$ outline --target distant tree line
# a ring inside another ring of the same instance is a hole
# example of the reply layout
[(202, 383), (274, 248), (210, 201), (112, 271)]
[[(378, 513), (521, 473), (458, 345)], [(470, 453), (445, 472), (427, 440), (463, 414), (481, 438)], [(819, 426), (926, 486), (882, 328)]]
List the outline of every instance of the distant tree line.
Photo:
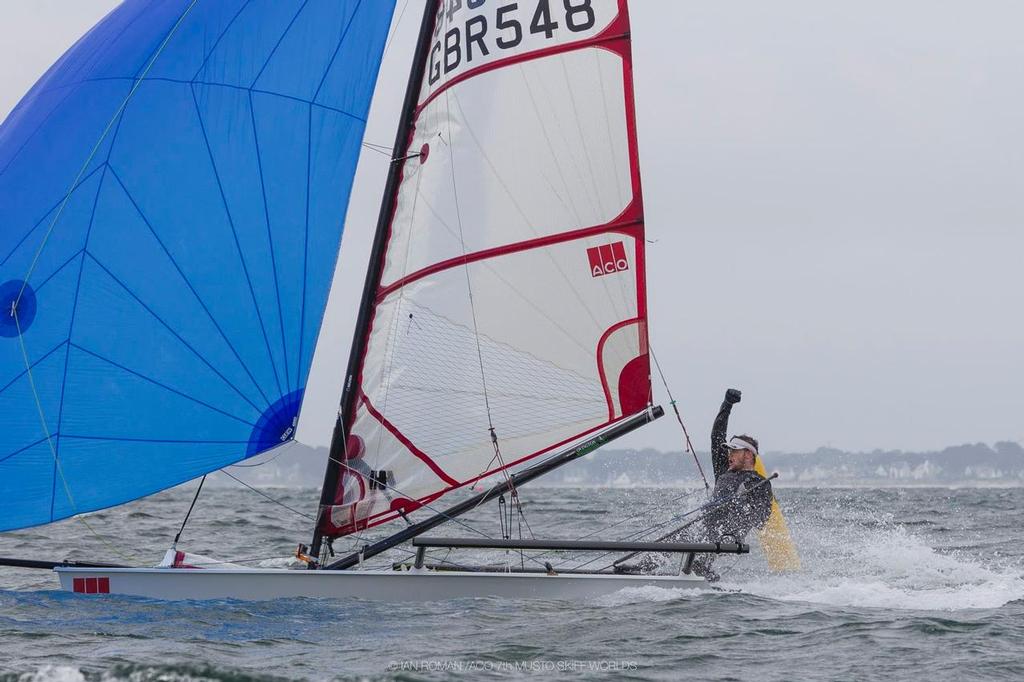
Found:
[[(1017, 442), (1001, 441), (991, 446), (981, 443), (959, 445), (932, 452), (907, 452), (899, 450), (876, 450), (869, 452), (850, 452), (824, 447), (808, 453), (765, 452), (764, 458), (768, 469), (779, 473), (779, 485), (908, 485), (976, 483), (1024, 485), (1024, 449)], [(678, 451), (603, 449), (551, 473), (536, 484), (596, 486), (657, 485), (699, 485), (699, 477), (691, 454)], [(274, 485), (319, 487), (322, 482), (327, 453), (327, 448), (310, 448), (296, 444), (279, 457), (268, 456), (266, 464), (229, 470), (253, 485)], [(709, 454), (702, 451), (699, 455), (706, 474), (712, 475)]]

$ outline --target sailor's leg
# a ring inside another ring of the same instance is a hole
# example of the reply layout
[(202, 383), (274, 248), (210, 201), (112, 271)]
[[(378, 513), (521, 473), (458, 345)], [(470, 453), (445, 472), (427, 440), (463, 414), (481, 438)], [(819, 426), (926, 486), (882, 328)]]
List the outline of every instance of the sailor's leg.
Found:
[(717, 554), (711, 554), (705, 553), (703, 554), (696, 554), (693, 562), (691, 566), (691, 572), (704, 578), (709, 582), (715, 582), (719, 580), (719, 575), (714, 571), (712, 567), (717, 557)]
[[(679, 562), (679, 555), (656, 552), (643, 553), (637, 562), (630, 564), (622, 564), (616, 569), (621, 572), (651, 574), (670, 574), (678, 572)], [(663, 538), (661, 542), (672, 543), (698, 542), (702, 541), (704, 528), (699, 524), (695, 524), (681, 530), (673, 535)]]

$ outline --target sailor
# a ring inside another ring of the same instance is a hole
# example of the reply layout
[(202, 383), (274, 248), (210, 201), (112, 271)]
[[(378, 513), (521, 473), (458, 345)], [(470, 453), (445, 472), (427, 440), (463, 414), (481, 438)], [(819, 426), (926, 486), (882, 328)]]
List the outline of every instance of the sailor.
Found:
[[(711, 452), (715, 483), (710, 501), (704, 506), (706, 510), (694, 521), (687, 524), (675, 535), (665, 538), (665, 542), (743, 542), (751, 529), (763, 527), (771, 514), (773, 495), (770, 482), (755, 471), (755, 465), (758, 454), (758, 440), (748, 435), (741, 435), (725, 440), (732, 406), (741, 401), (741, 391), (729, 388), (712, 428), (711, 441)], [(712, 582), (720, 578), (712, 569), (716, 554), (698, 554), (694, 560), (690, 570)], [(656, 571), (670, 560), (668, 556), (648, 554), (633, 567), (621, 566), (628, 572), (635, 570), (647, 573)]]
[(709, 512), (704, 517), (706, 536), (711, 542), (726, 539), (742, 542), (751, 529), (763, 527), (771, 513), (773, 495), (770, 482), (755, 471), (755, 465), (758, 454), (758, 440), (746, 434), (733, 437), (726, 441), (729, 417), (733, 406), (741, 400), (741, 391), (729, 388), (713, 425), (711, 437), (711, 450), (715, 481)]

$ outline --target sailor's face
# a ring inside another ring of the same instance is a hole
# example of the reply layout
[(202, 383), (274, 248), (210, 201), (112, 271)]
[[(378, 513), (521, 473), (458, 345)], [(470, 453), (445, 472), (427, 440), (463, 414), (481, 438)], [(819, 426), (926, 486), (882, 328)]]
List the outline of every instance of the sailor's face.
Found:
[(728, 456), (728, 471), (741, 471), (753, 468), (753, 457), (751, 451), (744, 449), (730, 449)]

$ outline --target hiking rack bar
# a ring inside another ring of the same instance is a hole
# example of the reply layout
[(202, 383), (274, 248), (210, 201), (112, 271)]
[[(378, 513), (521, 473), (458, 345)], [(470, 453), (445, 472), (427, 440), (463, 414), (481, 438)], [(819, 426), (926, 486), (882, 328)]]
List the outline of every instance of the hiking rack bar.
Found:
[(742, 543), (676, 543), (654, 542), (591, 541), (581, 540), (505, 539), (422, 537), (412, 538), (412, 545), (418, 548), (452, 548), (538, 550), (618, 551), (634, 552), (698, 553), (733, 554), (745, 554), (750, 552), (749, 545)]

